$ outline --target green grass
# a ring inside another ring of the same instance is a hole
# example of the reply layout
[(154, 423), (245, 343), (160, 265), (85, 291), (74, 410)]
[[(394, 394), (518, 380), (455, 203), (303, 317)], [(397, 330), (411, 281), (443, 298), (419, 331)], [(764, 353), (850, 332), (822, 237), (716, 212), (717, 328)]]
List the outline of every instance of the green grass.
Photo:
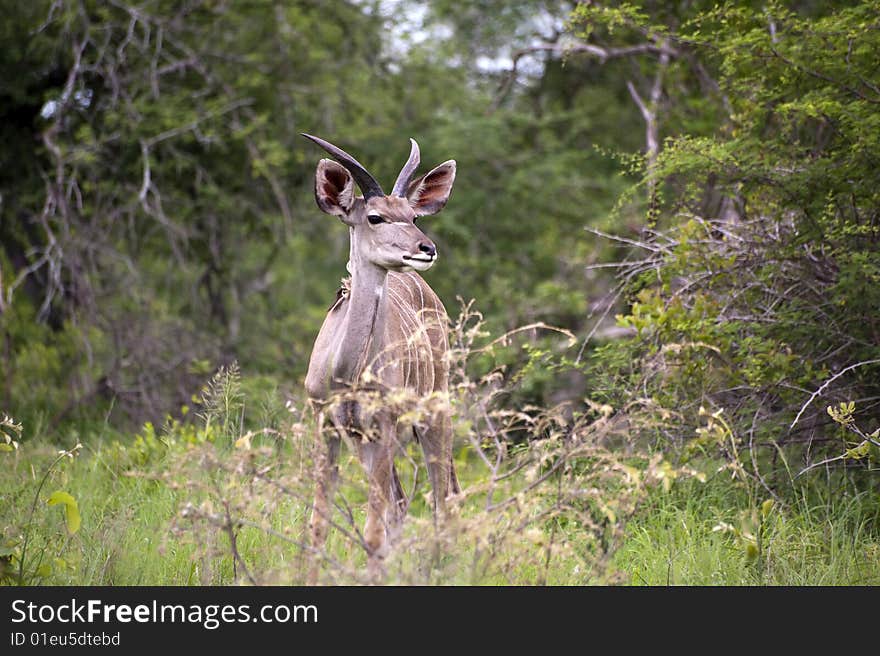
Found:
[(613, 565), (623, 579), (637, 585), (877, 585), (880, 581), (880, 498), (877, 492), (857, 491), (843, 480), (832, 483), (816, 480), (792, 490), (787, 498), (773, 504), (764, 520), (760, 553), (751, 541), (723, 528), (724, 524), (742, 533), (747, 532), (757, 539), (762, 498), (753, 499), (744, 488), (719, 478), (704, 484), (692, 480), (679, 482), (669, 494), (656, 493), (628, 525), (625, 538), (614, 556)]
[[(703, 484), (694, 479), (678, 479), (669, 491), (654, 487), (616, 540), (610, 558), (602, 558), (595, 541), (573, 523), (537, 523), (523, 531), (488, 528), (489, 542), (479, 542), (479, 522), (507, 522), (504, 516), (481, 515), (478, 497), (461, 506), (462, 528), (442, 544), (431, 540), (433, 529), (430, 511), (421, 494), (411, 506), (403, 539), (405, 545), (388, 560), (388, 582), (499, 585), (587, 585), (613, 583), (663, 585), (880, 585), (880, 497), (870, 481), (857, 487), (842, 478), (833, 484), (819, 478), (791, 490), (786, 497), (760, 510), (767, 498), (719, 476)], [(239, 551), (260, 582), (299, 583), (303, 568), (301, 551), (294, 543), (303, 539), (309, 506), (306, 498), (251, 493), (233, 478), (200, 466), (199, 446), (179, 442), (168, 448), (156, 447), (139, 467), (119, 467), (118, 457), (137, 450), (118, 446), (106, 430), (93, 437), (74, 460), (64, 459), (48, 478), (29, 523), (29, 512), (42, 474), (57, 455), (57, 448), (40, 440), (23, 444), (16, 453), (0, 453), (0, 539), (20, 549), (23, 535), (29, 534), (27, 566), (49, 565), (33, 584), (110, 585), (161, 585), (230, 584), (235, 582), (227, 535), (215, 527), (180, 521), (186, 503), (216, 511), (223, 495), (233, 500), (242, 516), (263, 516), (260, 528), (242, 526), (237, 533)], [(352, 573), (327, 575), (325, 582), (348, 582), (365, 564), (365, 554), (338, 531), (331, 531), (326, 552)], [(48, 507), (44, 500), (57, 488), (70, 492), (78, 502), (83, 522), (76, 535), (68, 536), (61, 507)], [(342, 490), (352, 509), (352, 526), (363, 526), (363, 489), (356, 484), (358, 463), (344, 450), (342, 469), (352, 475)], [(462, 462), (459, 469), (466, 487), (479, 486), (479, 469)], [(277, 454), (277, 467), (296, 469), (296, 450), (289, 446)], [(207, 492), (214, 485), (223, 492), (217, 496)]]
[[(183, 463), (197, 462), (198, 446), (177, 444), (135, 468), (118, 467), (119, 437), (95, 437), (74, 459), (63, 459), (53, 470), (38, 497), (33, 516), (28, 515), (42, 475), (57, 456), (58, 448), (40, 441), (24, 443), (15, 454), (4, 454), (0, 476), (0, 540), (20, 549), (27, 534), (26, 571), (52, 567), (29, 583), (56, 585), (160, 585), (231, 584), (236, 581), (227, 536), (220, 531), (179, 521), (182, 509), (188, 501), (198, 505), (211, 497), (196, 491), (212, 481), (212, 475)], [(464, 530), (440, 550), (431, 540), (433, 522), (424, 479), (419, 493), (413, 497), (403, 536), (405, 547), (392, 554), (388, 561), (388, 582), (421, 582), (435, 584), (581, 584), (589, 581), (589, 569), (564, 549), (565, 543), (577, 543), (580, 537), (558, 531), (552, 559), (535, 544), (535, 531), (520, 535), (514, 533), (501, 544), (479, 546)], [(285, 496), (275, 500), (267, 526), (240, 528), (237, 533), (238, 550), (261, 582), (300, 583), (302, 578), (301, 550), (293, 543), (304, 540), (309, 501)], [(350, 574), (331, 573), (323, 581), (351, 582), (365, 568), (366, 554), (338, 531), (331, 531), (326, 548), (329, 557), (345, 565)], [(343, 482), (341, 491), (352, 510), (351, 526), (363, 527), (365, 498), (358, 461), (343, 448), (341, 460)], [(75, 535), (67, 535), (62, 509), (45, 505), (46, 498), (57, 488), (74, 495), (82, 517), (81, 528)], [(294, 469), (296, 454), (288, 447), (279, 454), (279, 462)], [(475, 485), (469, 466), (460, 465), (464, 485)], [(462, 507), (463, 516), (479, 509), (476, 501)], [(409, 490), (412, 480), (401, 466), (402, 483)], [(346, 526), (343, 516), (335, 519)]]

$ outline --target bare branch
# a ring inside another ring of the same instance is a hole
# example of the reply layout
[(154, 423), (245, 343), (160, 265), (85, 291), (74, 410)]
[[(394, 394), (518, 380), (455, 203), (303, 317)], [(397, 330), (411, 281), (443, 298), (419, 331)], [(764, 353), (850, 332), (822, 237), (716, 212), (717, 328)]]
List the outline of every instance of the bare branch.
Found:
[(646, 126), (646, 155), (647, 177), (647, 191), (649, 210), (653, 212), (657, 205), (656, 187), (657, 183), (654, 172), (659, 151), (659, 134), (657, 118), (657, 112), (662, 93), (662, 85), (665, 72), (669, 62), (669, 53), (665, 50), (661, 50), (659, 56), (658, 65), (651, 88), (648, 103), (644, 101), (631, 81), (627, 80), (626, 84), (630, 94), (639, 109)]
[(634, 240), (604, 232), (596, 228), (589, 226), (585, 226), (585, 230), (603, 238), (609, 239), (641, 248), (655, 253), (668, 252), (668, 249), (654, 242), (649, 243), (647, 242)]
[(579, 364), (587, 345), (591, 340), (612, 309), (615, 307), (618, 300), (623, 293), (625, 288), (625, 282), (621, 281), (611, 291), (608, 295), (613, 297), (607, 302), (604, 310), (600, 316), (596, 321), (593, 327), (585, 338), (575, 360), (575, 364)]
[(845, 368), (830, 378), (816, 390), (802, 407), (789, 427), (789, 430), (793, 429), (807, 408), (817, 397), (821, 395), (828, 386), (836, 380), (847, 373), (859, 367), (874, 364), (880, 364), (880, 359), (874, 359), (856, 363)]
[(501, 83), (488, 113), (492, 113), (498, 109), (515, 83), (518, 73), (519, 61), (525, 57), (539, 53), (548, 52), (564, 55), (572, 53), (586, 54), (598, 58), (601, 64), (608, 60), (636, 55), (649, 54), (668, 57), (677, 57), (681, 54), (665, 42), (655, 43), (643, 43), (630, 46), (614, 47), (604, 47), (580, 41), (573, 42), (567, 41), (539, 44), (518, 50), (512, 55), (512, 68)]
[(141, 142), (149, 148), (161, 142), (181, 135), (187, 132), (194, 132), (200, 124), (209, 119), (221, 116), (232, 112), (240, 108), (253, 104), (253, 100), (249, 98), (241, 98), (230, 102), (218, 109), (205, 113), (189, 123), (172, 128), (162, 132)]
[(846, 459), (846, 454), (842, 454), (834, 457), (827, 458), (821, 461), (808, 466), (799, 471), (796, 475), (795, 478), (799, 477), (805, 473), (821, 466), (829, 464), (833, 462), (841, 461)]

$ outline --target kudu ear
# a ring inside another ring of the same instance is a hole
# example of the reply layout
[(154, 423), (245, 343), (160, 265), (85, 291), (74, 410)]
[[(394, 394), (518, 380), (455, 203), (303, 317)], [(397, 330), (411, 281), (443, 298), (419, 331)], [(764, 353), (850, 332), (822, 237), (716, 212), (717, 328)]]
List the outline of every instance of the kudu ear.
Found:
[(406, 196), (417, 216), (430, 215), (439, 212), (445, 205), (451, 192), (456, 173), (456, 160), (450, 160), (441, 164), (422, 176), (412, 181), (408, 186)]
[(327, 159), (321, 159), (317, 166), (315, 182), (315, 196), (317, 204), (324, 212), (341, 217), (346, 217), (354, 204), (354, 181), (349, 171), (337, 162)]

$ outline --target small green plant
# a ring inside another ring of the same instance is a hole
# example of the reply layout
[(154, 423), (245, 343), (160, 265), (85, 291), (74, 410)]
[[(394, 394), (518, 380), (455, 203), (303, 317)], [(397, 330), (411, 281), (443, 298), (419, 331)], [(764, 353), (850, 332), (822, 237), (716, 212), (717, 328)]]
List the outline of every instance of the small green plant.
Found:
[[(22, 425), (18, 423), (11, 417), (4, 413), (0, 423), (0, 451), (11, 452), (18, 449), (22, 431)], [(16, 549), (16, 542), (10, 539), (0, 543), (0, 583), (10, 582), (14, 580)]]
[(721, 521), (713, 527), (712, 531), (730, 534), (739, 546), (747, 563), (756, 565), (759, 570), (763, 567), (768, 546), (770, 518), (775, 506), (774, 500), (768, 498), (758, 508), (754, 507), (740, 513), (740, 526), (736, 527), (727, 522)]
[(842, 402), (837, 406), (828, 406), (827, 411), (833, 420), (848, 431), (858, 437), (855, 444), (851, 441), (847, 441), (848, 448), (843, 455), (844, 460), (859, 460), (866, 459), (869, 465), (878, 460), (878, 448), (880, 448), (880, 427), (869, 434), (858, 425), (855, 415), (856, 407), (854, 402)]
[(698, 411), (698, 416), (704, 418), (705, 424), (695, 430), (697, 437), (688, 443), (685, 450), (686, 454), (691, 454), (698, 451), (708, 454), (710, 448), (717, 449), (726, 460), (732, 476), (740, 480), (745, 480), (746, 476), (741, 459), (737, 440), (730, 422), (724, 417), (724, 409), (720, 408), (712, 412), (701, 406)]
[(237, 361), (228, 366), (221, 366), (211, 379), (202, 389), (201, 396), (195, 399), (201, 407), (197, 415), (204, 420), (206, 431), (210, 432), (215, 426), (220, 435), (230, 440), (241, 436), (244, 418), (244, 397), (241, 387), (241, 373)]
[(10, 452), (18, 449), (22, 431), (22, 425), (18, 423), (11, 417), (4, 413), (2, 419), (0, 419), (0, 451)]
[[(20, 585), (27, 585), (39, 579), (44, 579), (51, 575), (53, 568), (63, 569), (68, 567), (68, 563), (62, 557), (70, 537), (79, 531), (81, 524), (81, 518), (77, 501), (70, 493), (63, 490), (55, 490), (45, 501), (47, 506), (61, 505), (65, 520), (65, 534), (59, 545), (54, 538), (48, 538), (39, 548), (36, 554), (32, 554), (33, 539), (35, 535), (35, 518), (44, 487), (63, 460), (75, 458), (83, 445), (78, 444), (71, 449), (59, 451), (56, 457), (46, 469), (36, 488), (20, 542), (13, 538), (5, 540), (0, 546), (0, 581)], [(47, 562), (47, 557), (51, 550), (55, 552), (52, 562)]]
[(840, 402), (837, 406), (831, 405), (827, 406), (826, 411), (833, 421), (850, 433), (856, 435), (858, 439), (854, 440), (844, 438), (845, 449), (843, 453), (812, 464), (799, 471), (798, 476), (816, 468), (834, 463), (842, 463), (856, 461), (862, 462), (868, 470), (875, 471), (880, 460), (880, 427), (869, 434), (860, 426), (856, 418), (856, 402), (849, 402)]

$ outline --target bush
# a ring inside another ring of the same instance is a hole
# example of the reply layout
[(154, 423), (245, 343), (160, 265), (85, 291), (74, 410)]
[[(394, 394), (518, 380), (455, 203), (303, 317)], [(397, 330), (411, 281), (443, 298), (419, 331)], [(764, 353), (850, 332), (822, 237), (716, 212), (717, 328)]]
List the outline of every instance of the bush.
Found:
[[(763, 446), (778, 465), (779, 446), (807, 466), (842, 448), (838, 433), (825, 411), (828, 402), (862, 399), (855, 412), (867, 433), (877, 428), (880, 393), (880, 284), (880, 171), (875, 160), (880, 148), (880, 97), (873, 83), (880, 32), (864, 26), (877, 24), (877, 5), (868, 3), (799, 14), (774, 3), (759, 10), (728, 5), (688, 16), (678, 28), (653, 27), (682, 50), (682, 60), (697, 58), (704, 64), (700, 75), (717, 76), (716, 91), (708, 96), (720, 118), (711, 134), (670, 136), (644, 173), (642, 186), (663, 182), (662, 199), (636, 243), (637, 255), (620, 266), (630, 305), (618, 321), (636, 334), (599, 352), (595, 373), (609, 402), (616, 405), (633, 396), (645, 396), (671, 413), (672, 424), (654, 431), (653, 437), (675, 443), (694, 435), (701, 422), (699, 408), (722, 409), (738, 442), (753, 452)], [(629, 24), (647, 17), (627, 14)], [(838, 461), (855, 468), (864, 462)]]

